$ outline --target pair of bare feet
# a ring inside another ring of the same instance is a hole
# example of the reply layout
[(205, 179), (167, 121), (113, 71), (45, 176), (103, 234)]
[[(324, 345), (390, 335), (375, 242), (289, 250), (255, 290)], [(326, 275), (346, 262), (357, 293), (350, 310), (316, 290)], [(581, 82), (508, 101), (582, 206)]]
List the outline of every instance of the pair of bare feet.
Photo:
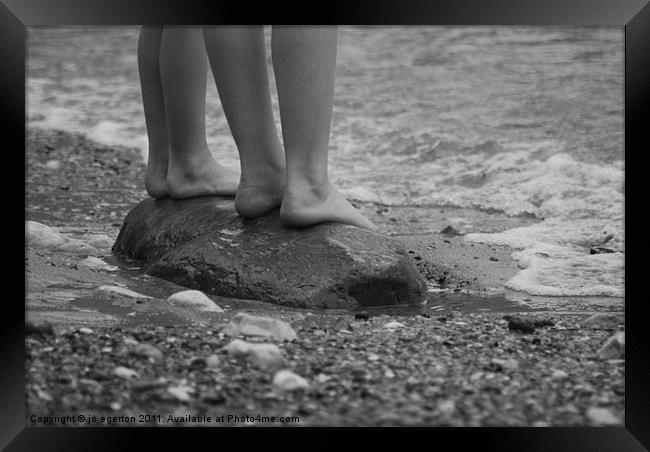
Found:
[(298, 179), (287, 184), (284, 165), (274, 163), (261, 165), (241, 175), (215, 162), (207, 147), (199, 152), (190, 153), (191, 157), (180, 159), (172, 153), (167, 161), (157, 161), (150, 156), (162, 153), (150, 153), (145, 179), (145, 186), (148, 194), (155, 198), (170, 197), (174, 199), (182, 199), (203, 196), (235, 196), (235, 208), (238, 214), (244, 218), (256, 218), (280, 206), (280, 217), (284, 224), (290, 227), (304, 227), (326, 222), (337, 222), (375, 231), (377, 227), (366, 218), (345, 199), (328, 181), (317, 183)]

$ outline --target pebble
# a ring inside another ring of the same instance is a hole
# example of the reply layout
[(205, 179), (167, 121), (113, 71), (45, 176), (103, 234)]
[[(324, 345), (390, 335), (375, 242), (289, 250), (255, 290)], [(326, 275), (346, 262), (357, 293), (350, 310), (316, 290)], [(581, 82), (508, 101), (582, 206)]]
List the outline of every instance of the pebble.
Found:
[(315, 380), (319, 383), (324, 383), (330, 380), (331, 378), (330, 376), (320, 373), (315, 378)]
[(151, 299), (152, 297), (138, 293), (122, 287), (118, 286), (113, 286), (103, 285), (98, 288), (99, 290), (129, 297), (134, 298)]
[(28, 246), (38, 248), (50, 248), (57, 247), (63, 244), (66, 240), (60, 233), (46, 225), (33, 221), (27, 221), (26, 228), (27, 236), (26, 238)]
[(137, 344), (132, 353), (136, 356), (149, 358), (151, 360), (156, 363), (161, 363), (164, 359), (163, 353), (156, 347), (152, 345), (148, 344)]
[(273, 385), (277, 390), (282, 391), (293, 391), (301, 389), (305, 389), (309, 388), (309, 384), (306, 379), (296, 374), (289, 370), (279, 370), (275, 375), (273, 379)]
[(566, 379), (570, 376), (567, 373), (561, 370), (553, 370), (552, 374), (551, 375), (551, 379), (555, 381), (561, 381)]
[(450, 416), (454, 414), (456, 410), (456, 406), (454, 401), (452, 400), (445, 400), (438, 403), (438, 409), (443, 415)]
[(167, 389), (167, 391), (170, 395), (174, 396), (177, 400), (185, 402), (191, 400), (190, 393), (194, 393), (194, 389), (189, 386), (172, 386)]
[(82, 263), (80, 264), (89, 268), (97, 269), (101, 269), (109, 271), (116, 271), (117, 267), (110, 265), (104, 261), (98, 258), (90, 256), (80, 262)]
[(473, 225), (467, 220), (463, 218), (459, 217), (454, 217), (450, 218), (447, 218), (446, 223), (447, 225), (439, 232), (447, 235), (464, 235), (469, 233), (474, 229)]
[(94, 253), (97, 251), (94, 247), (80, 240), (72, 239), (67, 239), (64, 243), (56, 247), (57, 249), (65, 252), (76, 253), (88, 253), (86, 254)]
[(126, 367), (118, 366), (113, 370), (113, 374), (121, 378), (128, 379), (139, 378), (139, 374), (135, 371)]
[(625, 332), (618, 332), (607, 340), (598, 352), (598, 357), (603, 360), (610, 360), (618, 358), (623, 358), (625, 354)]
[(355, 313), (354, 318), (355, 320), (359, 320), (368, 321), (369, 319), (369, 315), (367, 311), (360, 311), (362, 312)]
[(119, 411), (122, 409), (122, 405), (118, 402), (111, 402), (109, 406), (114, 411)]
[(605, 313), (598, 313), (584, 320), (581, 324), (584, 327), (595, 329), (615, 329), (619, 325), (623, 325), (623, 320), (621, 316), (613, 314)]
[(384, 377), (387, 378), (391, 379), (395, 377), (395, 373), (390, 369), (387, 369), (384, 374)]
[(399, 322), (395, 321), (391, 321), (391, 322), (385, 324), (384, 327), (384, 328), (393, 330), (396, 329), (403, 328), (406, 326), (405, 325)]
[(206, 359), (206, 364), (208, 369), (216, 370), (219, 366), (220, 364), (220, 360), (218, 356), (213, 354)]
[(519, 369), (519, 363), (517, 360), (513, 359), (498, 359), (496, 358), (491, 360), (491, 363), (506, 370), (511, 371), (515, 371)]
[(187, 290), (185, 291), (178, 292), (172, 295), (167, 299), (170, 303), (202, 311), (215, 312), (224, 312), (224, 310), (220, 307), (211, 299), (202, 292), (197, 290)]
[(612, 413), (610, 409), (598, 407), (591, 407), (586, 411), (586, 415), (589, 420), (594, 424), (599, 425), (619, 425), (623, 422), (616, 416)]
[(89, 335), (94, 333), (95, 332), (91, 329), (86, 327), (79, 328), (79, 333)]
[(273, 344), (264, 344), (250, 343), (237, 339), (235, 339), (224, 348), (227, 353), (235, 357), (244, 357), (255, 366), (264, 369), (269, 369), (281, 367), (285, 365), (285, 361), (279, 348)]
[(106, 235), (102, 234), (94, 234), (85, 241), (90, 245), (99, 249), (105, 249), (113, 247), (114, 240)]
[(530, 334), (534, 332), (535, 328), (534, 324), (531, 320), (525, 319), (518, 317), (509, 317), (506, 319), (508, 322), (508, 329), (511, 331), (517, 331), (526, 334)]
[(235, 316), (224, 330), (224, 333), (230, 336), (255, 336), (277, 341), (292, 341), (297, 339), (297, 335), (293, 328), (285, 322), (277, 319), (251, 315), (244, 313), (240, 313)]
[(45, 164), (45, 166), (47, 169), (56, 170), (60, 168), (61, 164), (62, 163), (58, 160), (48, 160)]
[(368, 360), (371, 361), (378, 361), (380, 358), (377, 354), (371, 353), (368, 356)]

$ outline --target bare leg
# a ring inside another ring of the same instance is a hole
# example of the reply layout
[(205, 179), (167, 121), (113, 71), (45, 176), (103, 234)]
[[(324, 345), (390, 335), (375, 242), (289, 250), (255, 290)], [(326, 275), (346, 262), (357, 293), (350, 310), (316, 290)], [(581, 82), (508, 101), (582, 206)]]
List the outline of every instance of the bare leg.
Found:
[(336, 58), (337, 30), (331, 27), (273, 27), (272, 36), (273, 63), (277, 83), (287, 170), (286, 186), (280, 213), (282, 220), (289, 226), (301, 227), (329, 221), (345, 223), (373, 230), (377, 228), (350, 204), (331, 184), (328, 178), (327, 163), (331, 117), (334, 89), (334, 79)]
[(206, 97), (207, 63), (201, 27), (165, 27), (162, 36), (160, 59), (160, 69), (171, 149), (166, 180), (169, 193), (173, 198), (184, 198), (207, 195), (235, 196), (239, 174), (216, 163), (212, 157), (207, 145), (205, 130), (205, 107)]
[(204, 37), (207, 51), (223, 108), (240, 155), (241, 169), (241, 176), (234, 207), (241, 216), (249, 218), (256, 217), (280, 206), (285, 180), (284, 158), (281, 144), (275, 126), (269, 88), (263, 26), (235, 27), (204, 27)]
[(163, 28), (144, 26), (141, 30), (138, 42), (138, 62), (142, 94), (149, 146), (147, 168), (145, 178), (145, 187), (148, 194), (156, 199), (168, 196), (166, 181), (169, 147), (169, 141), (159, 66), (159, 55)]

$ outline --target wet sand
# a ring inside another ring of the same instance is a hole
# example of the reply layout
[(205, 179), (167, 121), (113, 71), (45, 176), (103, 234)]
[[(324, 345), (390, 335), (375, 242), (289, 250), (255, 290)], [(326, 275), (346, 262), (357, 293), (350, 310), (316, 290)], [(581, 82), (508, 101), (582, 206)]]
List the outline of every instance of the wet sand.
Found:
[[(27, 393), (29, 413), (57, 415), (74, 410), (115, 415), (156, 411), (160, 413), (257, 413), (300, 416), (303, 425), (586, 425), (600, 422), (587, 414), (589, 408), (604, 407), (623, 423), (623, 360), (605, 361), (596, 358), (597, 351), (613, 331), (623, 328), (622, 322), (609, 329), (595, 330), (580, 327), (580, 321), (596, 311), (623, 312), (622, 299), (540, 298), (505, 291), (503, 284), (519, 270), (509, 248), (465, 242), (462, 236), (442, 234), (448, 218), (462, 217), (474, 226), (473, 232), (495, 232), (537, 221), (528, 217), (515, 218), (468, 209), (429, 207), (391, 207), (367, 203), (355, 203), (383, 232), (402, 239), (431, 289), (425, 305), (407, 310), (368, 310), (370, 321), (357, 321), (352, 312), (291, 310), (254, 301), (211, 297), (226, 312), (207, 315), (168, 305), (164, 300), (182, 287), (145, 275), (137, 263), (120, 260), (105, 247), (92, 254), (109, 266), (91, 269), (83, 264), (88, 255), (28, 248), (26, 264), (28, 291), (26, 305), (28, 322), (53, 324), (52, 333), (28, 335)], [(28, 148), (27, 218), (58, 228), (64, 235), (85, 241), (101, 234), (114, 239), (128, 210), (146, 195), (143, 186), (144, 167), (138, 150), (124, 148), (116, 150), (67, 133), (31, 131)], [(284, 396), (269, 395), (271, 376), (225, 356), (220, 373), (190, 366), (190, 360), (216, 353), (230, 341), (220, 332), (229, 318), (241, 311), (280, 318), (292, 323), (300, 338), (294, 343), (280, 345), (293, 370), (309, 380), (312, 388), (303, 393)], [(509, 331), (504, 315), (513, 313), (535, 319), (552, 319), (552, 324), (527, 335)], [(164, 351), (164, 364), (155, 366), (124, 351), (130, 339), (154, 345)], [(164, 383), (146, 385), (117, 378), (110, 373), (116, 365), (135, 369), (149, 382), (163, 377)], [(183, 402), (170, 397), (165, 388), (183, 381), (195, 390), (190, 401)], [(151, 297), (144, 299), (121, 296), (99, 289), (103, 286), (120, 286)], [(382, 327), (391, 320), (405, 324), (403, 329), (389, 333)], [(552, 379), (553, 371), (565, 372), (568, 377)], [(518, 365), (503, 367), (502, 360), (515, 360)], [(92, 329), (90, 334), (79, 333), (81, 327)]]

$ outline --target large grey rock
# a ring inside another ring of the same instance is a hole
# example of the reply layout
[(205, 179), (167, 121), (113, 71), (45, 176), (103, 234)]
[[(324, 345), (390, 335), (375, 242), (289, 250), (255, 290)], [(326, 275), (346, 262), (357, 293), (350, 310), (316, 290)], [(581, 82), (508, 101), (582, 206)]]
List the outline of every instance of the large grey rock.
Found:
[(298, 307), (353, 308), (364, 306), (399, 305), (422, 302), (425, 291), (424, 282), (400, 242), (380, 234), (345, 225), (329, 223), (309, 228), (293, 229), (283, 227), (276, 211), (254, 220), (243, 220), (235, 213), (232, 200), (218, 197), (203, 197), (182, 201), (149, 199), (138, 204), (127, 216), (113, 249), (117, 253), (146, 262), (148, 273), (188, 287), (218, 295), (257, 300)]

